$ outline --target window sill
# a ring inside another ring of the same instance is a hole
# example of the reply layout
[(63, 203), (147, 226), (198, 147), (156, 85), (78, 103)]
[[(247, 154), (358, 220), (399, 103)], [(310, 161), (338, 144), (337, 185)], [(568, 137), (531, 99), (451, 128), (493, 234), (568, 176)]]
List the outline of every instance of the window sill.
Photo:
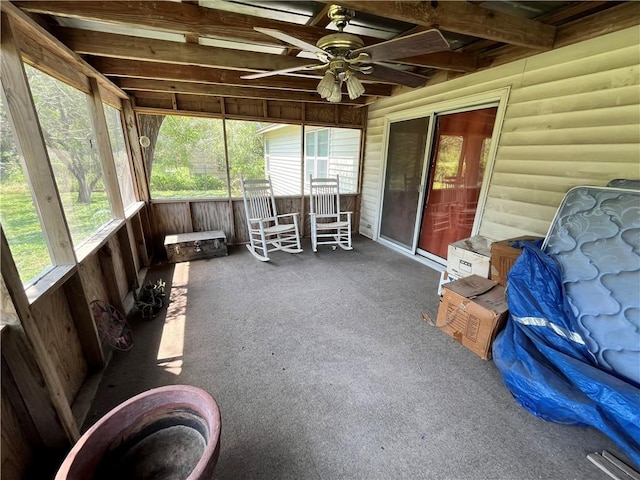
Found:
[(124, 220), (120, 219), (114, 219), (107, 223), (93, 234), (90, 238), (80, 245), (76, 250), (76, 254), (78, 263), (82, 262), (82, 261), (102, 247), (107, 241), (111, 235), (116, 233), (124, 224)]
[(139, 212), (145, 205), (145, 202), (141, 201), (140, 201), (133, 203), (125, 208), (125, 219), (129, 219)]
[(38, 299), (47, 293), (54, 290), (64, 283), (76, 270), (76, 265), (63, 265), (53, 267), (33, 283), (28, 286), (25, 290), (26, 295), (30, 305), (34, 304)]

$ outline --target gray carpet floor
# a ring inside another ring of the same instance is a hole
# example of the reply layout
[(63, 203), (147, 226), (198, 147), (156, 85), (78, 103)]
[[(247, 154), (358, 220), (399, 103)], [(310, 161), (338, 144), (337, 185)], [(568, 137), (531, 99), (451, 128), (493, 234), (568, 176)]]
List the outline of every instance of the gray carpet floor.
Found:
[(215, 475), (220, 479), (580, 479), (602, 479), (607, 477), (588, 461), (585, 454), (606, 449), (624, 458), (613, 442), (596, 430), (548, 423), (528, 413), (513, 400), (493, 363), (479, 358), (421, 318), (421, 311), (436, 318), (438, 272), (370, 240), (358, 236), (351, 252), (321, 248), (315, 255), (306, 241), (303, 254), (273, 253), (271, 263), (258, 262), (244, 247), (230, 247), (229, 256), (177, 265), (162, 265), (150, 271), (150, 279), (164, 278), (172, 296), (166, 312), (151, 320), (132, 319), (135, 346), (128, 352), (116, 352), (104, 375), (86, 423), (85, 429), (118, 404), (147, 389), (168, 384), (188, 384), (203, 388), (216, 398), (222, 414), (221, 452)]

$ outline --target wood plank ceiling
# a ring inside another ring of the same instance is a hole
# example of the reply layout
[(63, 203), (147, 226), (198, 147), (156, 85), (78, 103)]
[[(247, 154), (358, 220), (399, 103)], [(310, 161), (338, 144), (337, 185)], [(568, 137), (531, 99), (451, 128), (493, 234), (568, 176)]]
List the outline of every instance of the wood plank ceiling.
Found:
[[(327, 17), (329, 2), (303, 1), (184, 1), (12, 1), (15, 5), (32, 16), (72, 50), (81, 55), (95, 68), (140, 102), (149, 97), (172, 97), (175, 106), (175, 95), (190, 98), (214, 97), (326, 103), (315, 90), (324, 71), (296, 72), (253, 79), (241, 78), (250, 73), (293, 68), (320, 62), (315, 56), (304, 52), (292, 45), (255, 30), (259, 27), (278, 30), (313, 45), (322, 37), (336, 30)], [(429, 82), (441, 81), (638, 23), (638, 4), (634, 2), (590, 1), (439, 1), (435, 2), (399, 1), (343, 1), (340, 5), (355, 10), (355, 17), (344, 31), (357, 35), (366, 46), (437, 27), (450, 45), (450, 50), (395, 59), (384, 65), (429, 77)], [(366, 93), (353, 100), (343, 94), (341, 104), (362, 105), (392, 94), (399, 88), (388, 75), (384, 81), (361, 74)]]

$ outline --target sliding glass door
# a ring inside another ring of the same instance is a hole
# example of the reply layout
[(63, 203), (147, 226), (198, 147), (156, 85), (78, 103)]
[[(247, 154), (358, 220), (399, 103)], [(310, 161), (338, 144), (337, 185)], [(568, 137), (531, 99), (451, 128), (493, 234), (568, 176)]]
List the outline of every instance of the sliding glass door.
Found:
[(414, 119), (401, 113), (396, 117), (390, 116), (387, 133), (387, 149), (379, 228), (380, 238), (409, 253), (416, 253), (441, 263), (447, 257), (448, 244), (475, 234), (474, 226), (486, 169), (490, 168), (490, 155), (493, 135), (501, 102), (506, 101), (506, 91), (497, 96), (481, 100), (465, 108), (456, 102), (445, 102), (430, 111), (416, 110)]

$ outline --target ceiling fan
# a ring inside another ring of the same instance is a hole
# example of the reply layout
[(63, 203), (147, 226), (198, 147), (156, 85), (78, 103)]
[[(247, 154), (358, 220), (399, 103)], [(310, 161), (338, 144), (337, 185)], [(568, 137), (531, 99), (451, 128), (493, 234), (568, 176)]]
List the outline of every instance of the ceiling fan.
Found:
[(369, 75), (374, 79), (418, 88), (426, 83), (427, 77), (389, 67), (378, 63), (441, 51), (449, 49), (449, 44), (437, 28), (367, 46), (359, 37), (342, 31), (356, 13), (352, 10), (336, 5), (331, 5), (328, 10), (328, 15), (339, 31), (328, 35), (319, 39), (315, 46), (278, 30), (258, 27), (254, 27), (255, 30), (288, 43), (305, 51), (314, 53), (322, 63), (247, 75), (242, 79), (255, 79), (275, 75), (301, 71), (326, 70), (324, 76), (318, 85), (317, 90), (321, 97), (333, 103), (341, 102), (342, 95), (342, 84), (346, 83), (348, 94), (351, 99), (356, 99), (364, 93), (364, 87), (356, 75), (358, 73)]

